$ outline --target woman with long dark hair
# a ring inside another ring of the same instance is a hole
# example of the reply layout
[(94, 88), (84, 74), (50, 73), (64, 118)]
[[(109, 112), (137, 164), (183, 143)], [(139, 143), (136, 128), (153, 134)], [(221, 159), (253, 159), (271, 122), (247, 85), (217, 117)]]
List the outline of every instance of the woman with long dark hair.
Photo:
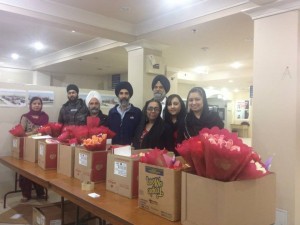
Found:
[(166, 101), (166, 106), (164, 110), (164, 121), (171, 127), (174, 143), (171, 150), (175, 152), (176, 155), (178, 155), (177, 151), (175, 149), (176, 145), (179, 143), (178, 136), (178, 130), (180, 126), (180, 124), (183, 124), (186, 113), (186, 108), (184, 103), (182, 99), (179, 95), (175, 94), (169, 95)]
[(152, 100), (147, 101), (142, 111), (142, 115), (141, 120), (137, 128), (133, 141), (133, 146), (135, 149), (156, 148), (154, 147), (161, 149), (166, 148), (168, 151), (172, 147), (173, 141), (171, 129), (162, 119), (160, 116), (162, 110), (162, 106), (160, 102), (156, 100), (152, 99)]
[[(36, 134), (39, 127), (48, 123), (49, 119), (48, 115), (44, 112), (42, 111), (43, 103), (41, 98), (37, 97), (33, 97), (30, 101), (29, 106), (30, 111), (27, 113), (22, 115), (20, 121), (20, 123), (23, 127), (25, 131), (26, 136)], [(28, 179), (20, 175), (19, 181), (19, 185), (21, 189), (23, 197), (22, 200), (23, 202), (27, 201), (31, 199), (31, 193), (32, 187), (33, 185), (36, 191), (37, 197), (38, 198), (45, 198), (45, 194), (44, 187), (43, 187)]]
[(200, 87), (193, 87), (189, 92), (187, 98), (187, 114), (184, 120), (184, 122), (180, 129), (179, 135), (180, 141), (185, 139), (189, 139), (190, 137), (198, 135), (200, 131), (204, 128), (211, 128), (215, 126), (219, 127), (220, 129), (224, 128), (224, 124), (217, 112), (210, 111), (208, 105), (205, 90)]

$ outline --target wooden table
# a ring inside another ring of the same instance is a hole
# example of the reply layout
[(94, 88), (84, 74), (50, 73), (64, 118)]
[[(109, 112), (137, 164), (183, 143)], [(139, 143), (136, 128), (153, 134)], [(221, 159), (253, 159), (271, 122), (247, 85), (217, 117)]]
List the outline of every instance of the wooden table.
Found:
[(241, 137), (247, 138), (248, 136), (249, 131), (249, 127), (248, 125), (234, 124), (230, 124), (231, 128), (231, 130), (233, 133), (235, 129), (238, 133), (238, 136)]
[(91, 192), (81, 190), (81, 185), (80, 181), (74, 178), (71, 178), (61, 174), (57, 174), (55, 170), (42, 170), (37, 164), (16, 159), (9, 156), (4, 157), (0, 157), (0, 162), (10, 168), (28, 178), (44, 186), (45, 185), (58, 194), (95, 215), (110, 222), (114, 225), (180, 225), (180, 222), (171, 222), (161, 217), (139, 208), (137, 199), (130, 199), (106, 190), (105, 182), (95, 184), (95, 190), (91, 191), (100, 195), (100, 198), (93, 198), (87, 195)]
[(10, 156), (3, 156), (5, 157), (0, 157), (0, 163), (4, 165), (13, 170), (19, 174), (41, 185), (46, 188), (50, 188), (50, 181), (53, 179), (58, 179), (61, 175), (56, 172), (56, 170), (44, 170), (37, 165), (39, 164), (17, 159)]

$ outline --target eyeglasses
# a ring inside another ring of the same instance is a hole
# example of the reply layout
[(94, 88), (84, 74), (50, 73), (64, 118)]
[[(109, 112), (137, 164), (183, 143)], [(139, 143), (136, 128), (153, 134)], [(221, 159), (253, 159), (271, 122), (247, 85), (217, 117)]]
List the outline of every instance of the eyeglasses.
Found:
[(153, 112), (159, 112), (160, 111), (159, 107), (147, 107), (147, 111), (151, 112), (155, 111)]

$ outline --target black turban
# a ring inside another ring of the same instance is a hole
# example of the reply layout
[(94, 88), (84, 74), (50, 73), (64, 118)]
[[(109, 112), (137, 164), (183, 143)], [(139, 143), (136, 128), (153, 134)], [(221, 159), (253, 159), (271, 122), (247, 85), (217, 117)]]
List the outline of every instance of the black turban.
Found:
[(67, 92), (70, 92), (68, 91), (73, 90), (77, 92), (78, 93), (79, 93), (79, 89), (77, 85), (73, 84), (69, 84), (67, 87)]
[(120, 90), (125, 89), (129, 92), (130, 98), (132, 97), (133, 93), (133, 89), (130, 83), (126, 81), (122, 81), (124, 82), (120, 82), (115, 88), (115, 95), (118, 97)]
[(167, 94), (169, 92), (170, 88), (170, 84), (169, 80), (164, 76), (162, 75), (158, 75), (153, 79), (152, 84), (152, 90), (153, 90), (155, 85), (156, 85), (158, 81), (160, 81), (164, 88)]

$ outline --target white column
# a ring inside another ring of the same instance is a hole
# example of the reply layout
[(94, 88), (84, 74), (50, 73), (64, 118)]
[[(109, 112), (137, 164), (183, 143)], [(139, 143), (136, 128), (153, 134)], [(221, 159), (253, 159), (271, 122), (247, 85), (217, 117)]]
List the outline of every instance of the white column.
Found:
[[(142, 109), (146, 101), (153, 98), (152, 85), (151, 86), (153, 78), (156, 76), (155, 70), (147, 71), (147, 67), (146, 63), (149, 63), (147, 56), (152, 55), (159, 58), (156, 59), (161, 59), (161, 49), (167, 47), (158, 43), (148, 42), (143, 40), (138, 42), (131, 44), (125, 47), (128, 53), (128, 82), (130, 82), (133, 87), (134, 93), (131, 102), (136, 106)], [(162, 62), (160, 66), (165, 66)], [(166, 75), (164, 69), (164, 74), (161, 75)]]
[(258, 19), (254, 23), (254, 68), (253, 81), (254, 87), (253, 110), (253, 148), (260, 153), (264, 159), (274, 154), (271, 170), (277, 174), (277, 208), (288, 211), (288, 225), (293, 225), (300, 224), (300, 140), (300, 92), (299, 57), (300, 59), (299, 48), (300, 39), (299, 32), (299, 10), (292, 11)]

